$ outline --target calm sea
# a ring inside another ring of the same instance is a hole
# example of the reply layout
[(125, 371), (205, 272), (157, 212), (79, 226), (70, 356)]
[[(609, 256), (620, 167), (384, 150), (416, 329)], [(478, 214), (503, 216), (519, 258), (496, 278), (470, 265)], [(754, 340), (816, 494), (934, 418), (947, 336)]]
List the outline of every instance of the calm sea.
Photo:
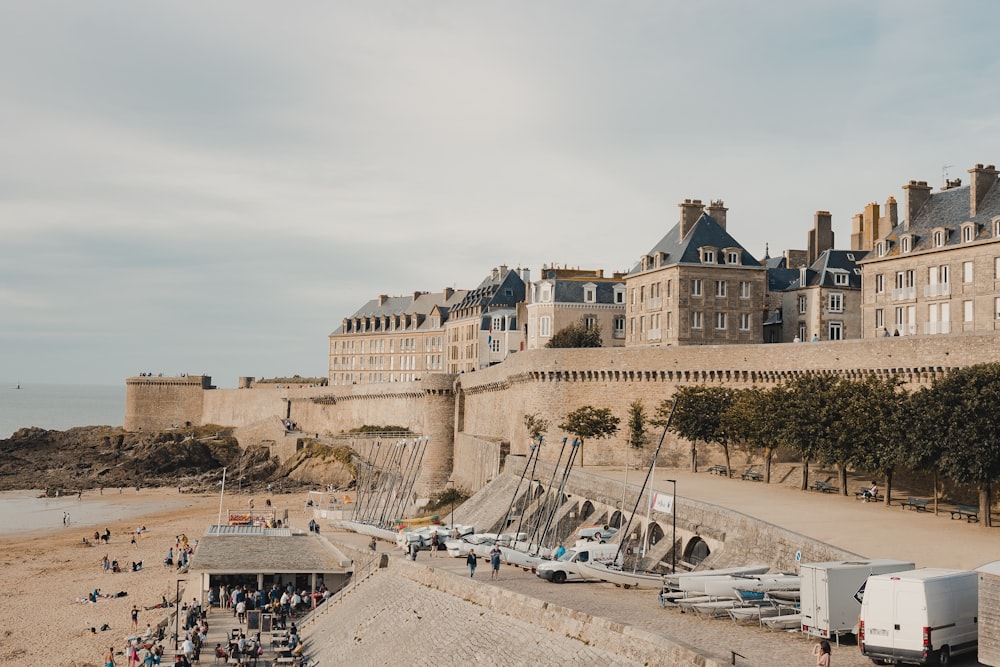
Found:
[(121, 426), (124, 420), (125, 406), (125, 382), (118, 386), (39, 384), (22, 381), (0, 381), (0, 439), (8, 438), (19, 428), (34, 426), (51, 430), (64, 430), (71, 427), (100, 425)]

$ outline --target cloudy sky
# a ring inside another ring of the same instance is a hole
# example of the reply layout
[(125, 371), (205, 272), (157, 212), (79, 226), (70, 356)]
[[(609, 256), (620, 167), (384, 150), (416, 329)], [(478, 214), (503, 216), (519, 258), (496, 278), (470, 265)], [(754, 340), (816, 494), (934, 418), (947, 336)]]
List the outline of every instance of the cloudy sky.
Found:
[(850, 217), (871, 201), (883, 202), (910, 179), (964, 178), (973, 164), (1000, 162), (1000, 58), (995, 36), (1000, 4), (988, 0), (946, 4), (916, 1), (750, 2), (474, 2), (119, 2), (4, 2), (0, 27), (0, 381), (118, 384), (136, 372), (208, 373), (220, 387), (233, 387), (238, 376), (326, 375), (328, 333), (374, 295), (473, 287), (496, 265), (527, 266), (536, 277), (543, 262), (617, 271), (628, 268), (677, 221), (677, 204), (686, 197), (726, 201), (730, 232), (755, 256), (803, 247), (815, 210), (831, 210), (839, 248), (849, 245)]

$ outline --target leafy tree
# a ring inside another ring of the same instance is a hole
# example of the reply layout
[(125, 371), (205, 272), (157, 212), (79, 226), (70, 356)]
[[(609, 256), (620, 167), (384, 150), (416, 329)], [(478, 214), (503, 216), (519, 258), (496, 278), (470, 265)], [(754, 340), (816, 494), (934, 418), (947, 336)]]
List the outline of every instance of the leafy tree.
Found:
[[(867, 471), (883, 473), (885, 479), (884, 502), (888, 506), (891, 502), (892, 481), (894, 469), (906, 462), (906, 449), (903, 434), (907, 432), (908, 421), (904, 419), (904, 411), (908, 398), (900, 379), (895, 376), (886, 378), (870, 376), (862, 380), (848, 383), (846, 387), (847, 399), (842, 416), (842, 436), (853, 443), (853, 451), (849, 463), (855, 467)], [(846, 494), (846, 476), (841, 483)]]
[(725, 457), (727, 470), (731, 473), (730, 456), (730, 447), (734, 439), (722, 417), (732, 404), (735, 391), (724, 387), (700, 385), (681, 387), (676, 394), (678, 399), (670, 429), (682, 437), (692, 442), (691, 472), (697, 472), (696, 451), (696, 443), (700, 441), (717, 444), (722, 447)]
[(953, 371), (933, 383), (931, 391), (938, 405), (935, 416), (944, 449), (940, 461), (942, 469), (957, 482), (977, 485), (979, 492), (980, 525), (990, 527), (991, 489), (993, 480), (1000, 476), (1000, 448), (996, 444), (1000, 438), (1000, 410), (994, 409), (1000, 402), (1000, 363), (976, 365)]
[(764, 460), (764, 482), (770, 484), (771, 472), (771, 464), (774, 452), (781, 443), (783, 424), (782, 412), (785, 405), (785, 388), (781, 385), (767, 389), (757, 387), (737, 391), (729, 408), (722, 416), (727, 429), (734, 439), (740, 440), (744, 448), (751, 452), (760, 453)]
[(523, 415), (523, 422), (527, 432), (531, 440), (536, 440), (547, 431), (549, 424), (548, 420), (544, 419), (536, 413)]
[[(855, 458), (858, 447), (858, 438), (864, 431), (867, 426), (865, 419), (861, 418), (866, 399), (862, 385), (843, 378), (836, 378), (826, 387), (825, 400), (826, 415), (829, 419), (829, 427), (824, 436), (819, 442), (818, 455), (821, 461), (837, 468), (840, 494), (847, 496), (847, 469), (849, 462)], [(847, 415), (849, 407), (858, 405), (857, 413), (859, 418), (853, 428)]]
[(630, 447), (638, 449), (643, 448), (647, 440), (646, 427), (646, 417), (643, 402), (637, 399), (630, 404), (629, 411), (628, 434), (628, 443)]
[(832, 391), (838, 379), (828, 375), (804, 375), (786, 383), (786, 402), (784, 411), (785, 419), (782, 429), (782, 441), (798, 454), (803, 463), (802, 490), (807, 489), (809, 484), (809, 463), (821, 453), (832, 450), (831, 440), (835, 439), (839, 418), (835, 413), (831, 403)]
[(546, 348), (589, 348), (602, 346), (602, 338), (600, 328), (596, 323), (593, 327), (588, 327), (585, 321), (582, 317), (580, 320), (565, 327), (554, 334), (546, 344)]
[(908, 395), (901, 408), (900, 421), (908, 426), (900, 432), (904, 439), (902, 457), (904, 464), (914, 470), (931, 470), (934, 475), (934, 510), (936, 515), (938, 509), (939, 481), (941, 470), (940, 462), (945, 450), (943, 424), (940, 420), (942, 409), (931, 387), (927, 387)]
[(609, 437), (618, 431), (619, 418), (614, 416), (609, 408), (595, 408), (591, 406), (583, 406), (566, 415), (563, 423), (559, 424), (560, 429), (577, 437), (580, 442), (580, 465), (583, 466), (583, 445), (585, 440), (594, 438), (601, 439)]

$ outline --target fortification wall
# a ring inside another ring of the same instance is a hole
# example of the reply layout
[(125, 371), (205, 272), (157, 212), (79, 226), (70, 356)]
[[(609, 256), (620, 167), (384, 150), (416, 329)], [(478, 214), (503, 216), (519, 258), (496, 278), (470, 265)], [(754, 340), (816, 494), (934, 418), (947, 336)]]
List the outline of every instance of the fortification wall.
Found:
[(199, 426), (202, 422), (203, 398), (207, 389), (211, 389), (211, 377), (204, 376), (157, 377), (147, 376), (126, 378), (126, 402), (123, 428), (130, 431), (166, 429), (188, 423)]
[(454, 454), (454, 461), (452, 477), (458, 487), (466, 489), (480, 489), (494, 479), (499, 473), (504, 451), (509, 449), (509, 443), (492, 440), (487, 440), (464, 434), (458, 434), (455, 439)]

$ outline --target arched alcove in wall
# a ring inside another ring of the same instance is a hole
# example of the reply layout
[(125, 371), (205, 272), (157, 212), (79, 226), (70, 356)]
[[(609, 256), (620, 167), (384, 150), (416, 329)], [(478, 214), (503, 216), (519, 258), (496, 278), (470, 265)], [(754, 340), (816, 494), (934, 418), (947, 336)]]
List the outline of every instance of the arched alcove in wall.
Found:
[(711, 552), (707, 543), (699, 537), (695, 535), (688, 543), (684, 549), (684, 554), (683, 558), (686, 562), (697, 565), (703, 561), (709, 556)]

